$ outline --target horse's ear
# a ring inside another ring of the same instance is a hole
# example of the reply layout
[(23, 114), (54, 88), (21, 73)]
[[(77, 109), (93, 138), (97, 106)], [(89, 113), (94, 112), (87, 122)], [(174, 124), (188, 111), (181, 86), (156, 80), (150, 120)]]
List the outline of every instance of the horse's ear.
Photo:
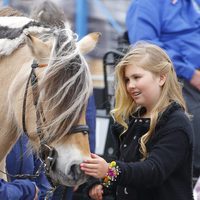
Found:
[(25, 41), (28, 46), (30, 49), (34, 57), (38, 60), (50, 58), (49, 57), (51, 49), (51, 47), (50, 43), (44, 42), (40, 39), (35, 36), (32, 35), (28, 33), (25, 33), (26, 36)]
[(91, 33), (82, 38), (78, 43), (79, 48), (81, 53), (84, 54), (86, 54), (93, 50), (96, 46), (96, 45), (99, 40), (100, 35), (101, 37), (101, 33), (97, 32), (92, 32), (94, 33)]

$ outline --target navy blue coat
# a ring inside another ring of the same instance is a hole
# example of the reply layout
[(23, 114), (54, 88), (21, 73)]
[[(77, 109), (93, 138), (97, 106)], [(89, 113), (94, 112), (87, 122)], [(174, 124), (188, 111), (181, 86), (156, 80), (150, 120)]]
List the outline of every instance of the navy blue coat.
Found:
[[(41, 163), (40, 161), (35, 155), (28, 151), (27, 145), (28, 143), (28, 138), (24, 133), (19, 139), (12, 149), (10, 153), (8, 155), (6, 160), (6, 164), (7, 172), (12, 175), (21, 174), (35, 174), (35, 173), (38, 169)], [(42, 200), (44, 199), (47, 191), (50, 187), (50, 185), (44, 173), (44, 171), (42, 171), (39, 177), (33, 180), (39, 189), (40, 190), (39, 195), (39, 199)], [(8, 177), (8, 180), (9, 178), (12, 184), (16, 179), (12, 177)], [(16, 193), (22, 193), (25, 191), (15, 190), (15, 195), (19, 195)], [(32, 190), (31, 192), (30, 190), (30, 196), (34, 196), (33, 195), (31, 195)], [(25, 200), (26, 199), (25, 197), (23, 198), (19, 198)], [(13, 199), (18, 199), (17, 197)]]
[(7, 182), (2, 179), (0, 179), (0, 199), (5, 200), (33, 200), (35, 196), (35, 184), (29, 180), (16, 180), (10, 183), (11, 182)]

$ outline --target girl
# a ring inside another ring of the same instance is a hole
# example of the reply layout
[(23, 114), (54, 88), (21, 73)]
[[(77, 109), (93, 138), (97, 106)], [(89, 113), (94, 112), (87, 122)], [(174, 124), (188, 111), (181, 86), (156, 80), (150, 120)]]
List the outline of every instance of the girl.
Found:
[(192, 189), (192, 129), (179, 83), (171, 61), (167, 54), (159, 47), (155, 45), (146, 43), (138, 43), (128, 51), (128, 52), (116, 67), (116, 78), (115, 107), (111, 113), (115, 121), (112, 132), (118, 149), (116, 160), (108, 163), (102, 158), (94, 154), (91, 155), (91, 159), (84, 161), (81, 165), (81, 169), (88, 175), (98, 178), (102, 178), (102, 183), (93, 185), (89, 189), (89, 197), (96, 200), (102, 200), (105, 187), (113, 191), (117, 200), (193, 200)]

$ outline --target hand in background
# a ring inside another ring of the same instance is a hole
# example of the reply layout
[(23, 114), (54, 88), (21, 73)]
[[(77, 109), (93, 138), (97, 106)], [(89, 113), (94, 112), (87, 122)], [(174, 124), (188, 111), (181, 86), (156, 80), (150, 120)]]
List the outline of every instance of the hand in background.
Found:
[(96, 178), (104, 178), (106, 175), (108, 171), (108, 167), (109, 165), (104, 159), (97, 155), (92, 153), (91, 155), (91, 159), (86, 160), (82, 163), (80, 164), (81, 170), (83, 170), (87, 175), (92, 176)]
[(79, 186), (77, 185), (78, 186), (74, 186), (73, 191), (74, 192), (76, 192), (78, 190)]
[(91, 199), (96, 200), (102, 200), (103, 198), (103, 186), (99, 184), (100, 185), (96, 185), (91, 188), (89, 192), (89, 195)]

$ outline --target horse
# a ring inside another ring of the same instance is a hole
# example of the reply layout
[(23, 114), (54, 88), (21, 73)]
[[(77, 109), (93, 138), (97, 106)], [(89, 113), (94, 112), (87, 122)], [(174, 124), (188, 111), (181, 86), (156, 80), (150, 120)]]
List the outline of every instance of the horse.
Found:
[(84, 183), (88, 177), (81, 171), (79, 166), (82, 161), (90, 156), (88, 137), (88, 128), (85, 124), (85, 109), (92, 87), (91, 76), (84, 55), (94, 49), (98, 41), (100, 33), (91, 33), (78, 42), (78, 37), (67, 25), (63, 28), (50, 27), (27, 17), (0, 17), (0, 67), (1, 71), (0, 78), (0, 107), (1, 111), (0, 116), (0, 159), (1, 165), (4, 165), (5, 157), (23, 131), (27, 134), (35, 151), (45, 163), (46, 172), (54, 183), (69, 186), (75, 186)]

